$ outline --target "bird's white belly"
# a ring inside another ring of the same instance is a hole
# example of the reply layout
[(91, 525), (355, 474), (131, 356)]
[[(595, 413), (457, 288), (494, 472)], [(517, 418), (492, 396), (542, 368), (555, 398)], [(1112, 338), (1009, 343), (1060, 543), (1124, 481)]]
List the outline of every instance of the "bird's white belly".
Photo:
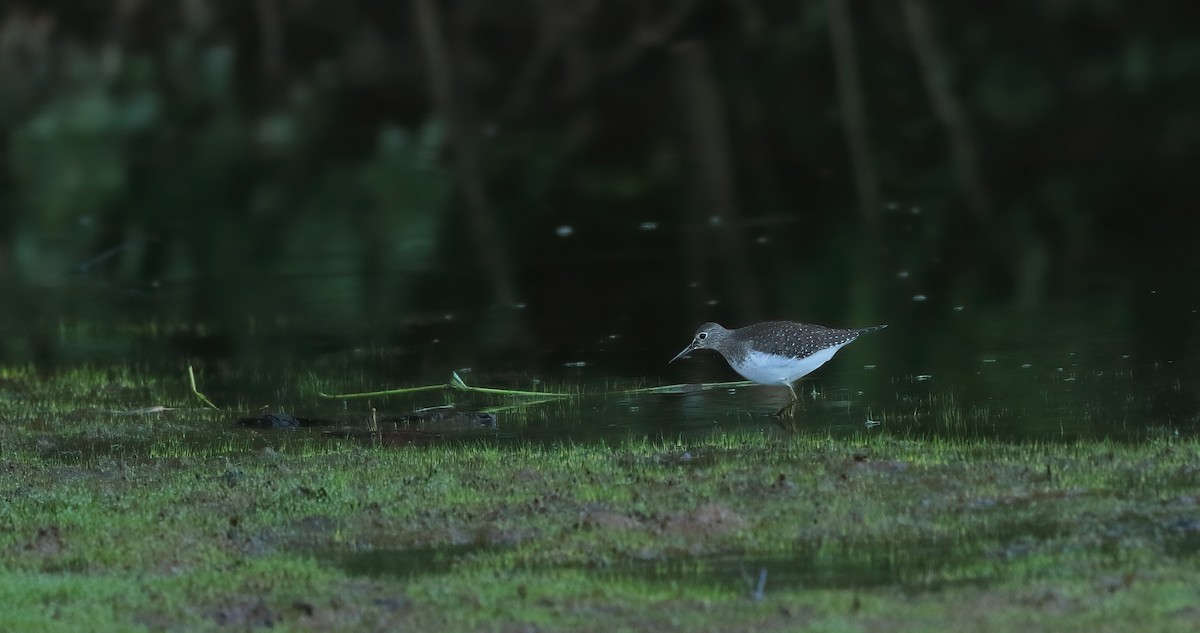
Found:
[(844, 344), (828, 348), (801, 359), (789, 358), (764, 354), (756, 351), (750, 351), (743, 362), (733, 367), (738, 373), (747, 379), (760, 384), (790, 384), (814, 371), (829, 360)]

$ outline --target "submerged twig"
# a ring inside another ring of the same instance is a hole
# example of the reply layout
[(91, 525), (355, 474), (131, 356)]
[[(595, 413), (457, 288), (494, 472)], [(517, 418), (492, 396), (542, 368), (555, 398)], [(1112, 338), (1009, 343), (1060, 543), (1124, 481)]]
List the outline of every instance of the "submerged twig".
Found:
[(191, 392), (205, 405), (215, 410), (221, 410), (217, 406), (210, 401), (205, 395), (198, 391), (193, 368), (190, 363), (187, 368)]
[(552, 398), (567, 398), (572, 397), (572, 394), (540, 391), (532, 391), (501, 389), (495, 388), (474, 387), (466, 385), (457, 372), (452, 372), (452, 379), (449, 386), (453, 389), (482, 393), (501, 395), (529, 397)]
[(731, 381), (729, 382), (705, 383), (685, 383), (655, 387), (638, 388), (617, 392), (620, 394), (652, 394), (656, 393), (669, 394), (682, 394), (715, 389), (749, 386), (757, 384), (751, 381)]
[(522, 397), (535, 397), (547, 400), (554, 400), (573, 397), (573, 394), (539, 391), (528, 391), (468, 386), (456, 372), (452, 372), (451, 380), (448, 384), (401, 388), (380, 391), (340, 394), (327, 394), (322, 392), (318, 394), (321, 398), (348, 399), (395, 395), (448, 389), (489, 394)]
[(318, 396), (322, 398), (333, 399), (347, 399), (366, 398), (380, 396), (398, 395), (428, 391), (441, 390), (445, 389), (447, 385), (429, 385), (425, 386), (400, 388), (378, 391), (353, 393), (339, 394), (327, 394), (319, 391)]
[(177, 410), (173, 407), (167, 407), (160, 405), (155, 405), (147, 407), (129, 410), (107, 410), (108, 413), (116, 415), (145, 415)]
[(481, 412), (494, 413), (492, 414), (508, 411), (523, 409), (536, 405), (550, 403), (561, 402), (565, 401), (563, 397), (552, 397), (543, 399), (524, 401), (509, 405), (490, 407), (484, 407), (480, 409)]

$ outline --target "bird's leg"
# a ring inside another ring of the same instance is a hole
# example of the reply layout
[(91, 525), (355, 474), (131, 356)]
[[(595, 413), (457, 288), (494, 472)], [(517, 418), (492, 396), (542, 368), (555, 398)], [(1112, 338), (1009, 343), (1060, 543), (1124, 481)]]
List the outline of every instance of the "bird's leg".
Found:
[(796, 394), (793, 387), (789, 382), (785, 385), (789, 389), (790, 399), (789, 404), (780, 409), (776, 414), (777, 417), (792, 417), (797, 403), (799, 399)]

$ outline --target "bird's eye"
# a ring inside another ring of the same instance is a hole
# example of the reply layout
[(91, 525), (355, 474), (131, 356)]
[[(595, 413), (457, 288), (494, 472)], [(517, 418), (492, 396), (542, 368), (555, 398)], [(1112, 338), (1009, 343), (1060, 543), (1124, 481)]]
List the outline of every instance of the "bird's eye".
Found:
[(706, 332), (701, 332), (696, 336), (697, 340), (704, 340), (708, 337), (708, 333)]

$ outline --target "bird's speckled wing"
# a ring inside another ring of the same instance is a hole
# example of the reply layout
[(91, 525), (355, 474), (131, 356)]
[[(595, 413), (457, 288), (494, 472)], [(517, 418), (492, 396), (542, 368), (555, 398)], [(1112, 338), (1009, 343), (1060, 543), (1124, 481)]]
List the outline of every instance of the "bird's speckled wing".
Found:
[(755, 324), (736, 330), (737, 337), (751, 344), (759, 352), (797, 358), (804, 358), (826, 349), (846, 344), (863, 334), (878, 329), (883, 326), (858, 329), (835, 329), (817, 325), (786, 321), (775, 321)]

